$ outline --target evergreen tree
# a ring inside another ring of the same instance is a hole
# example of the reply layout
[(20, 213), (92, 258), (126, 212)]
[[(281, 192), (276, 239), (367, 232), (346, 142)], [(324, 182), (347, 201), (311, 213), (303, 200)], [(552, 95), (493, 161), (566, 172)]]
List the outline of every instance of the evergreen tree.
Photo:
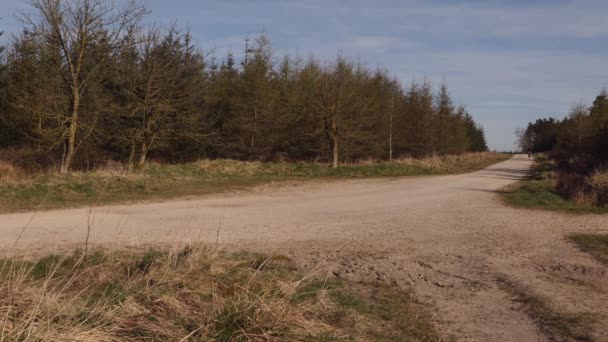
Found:
[(272, 59), (272, 50), (270, 45), (270, 41), (265, 33), (263, 33), (255, 39), (252, 46), (247, 42), (245, 50), (245, 57), (242, 67), (242, 81), (240, 82), (239, 111), (239, 118), (241, 127), (241, 131), (247, 141), (247, 150), (242, 152), (242, 156), (245, 156), (250, 159), (268, 154), (267, 133), (268, 122), (272, 120), (271, 115), (271, 111), (274, 93), (271, 84), (274, 74)]
[[(10, 132), (9, 126), (10, 118), (7, 117), (8, 105), (7, 82), (7, 68), (5, 62), (5, 47), (0, 44), (0, 131), (8, 133)], [(0, 135), (0, 148), (6, 146), (10, 144), (10, 138), (5, 134)], [(0, 32), (0, 39), (2, 38), (3, 32)]]
[(241, 131), (238, 119), (238, 89), (240, 89), (240, 78), (232, 52), (229, 52), (226, 58), (221, 64), (217, 70), (211, 70), (206, 101), (207, 106), (206, 111), (207, 119), (210, 130), (210, 149), (212, 157), (233, 158), (243, 157), (241, 153), (236, 155), (234, 151), (242, 151), (241, 145)]
[(436, 124), (435, 129), (437, 136), (436, 140), (437, 142), (436, 151), (440, 154), (445, 154), (450, 152), (450, 124), (453, 122), (452, 117), (454, 114), (454, 108), (453, 103), (448, 91), (445, 81), (441, 85), (440, 90), (436, 98), (436, 105), (435, 109), (436, 115)]
[(608, 90), (604, 87), (596, 98), (593, 103), (592, 107), (589, 109), (589, 113), (593, 121), (595, 126), (600, 130), (604, 130), (608, 129)]
[(449, 124), (448, 131), (448, 142), (446, 150), (446, 153), (451, 154), (460, 154), (466, 152), (469, 148), (472, 142), (467, 134), (467, 129), (465, 120), (468, 114), (464, 106), (460, 106), (452, 116), (448, 120)]
[(469, 143), (467, 151), (472, 152), (483, 152), (488, 150), (488, 148), (484, 129), (474, 121), (472, 116), (468, 113), (464, 113), (464, 123), (466, 130), (467, 139)]

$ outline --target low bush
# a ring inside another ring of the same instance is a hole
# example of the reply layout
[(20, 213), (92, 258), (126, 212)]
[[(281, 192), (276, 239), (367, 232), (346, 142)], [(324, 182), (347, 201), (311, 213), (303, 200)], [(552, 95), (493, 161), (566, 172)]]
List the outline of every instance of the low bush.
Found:
[(599, 169), (588, 175), (575, 172), (560, 172), (557, 177), (556, 188), (558, 192), (572, 201), (579, 206), (591, 206), (604, 207), (608, 206), (608, 171), (605, 169)]
[(0, 163), (9, 164), (19, 171), (20, 176), (30, 175), (38, 173), (51, 172), (58, 169), (55, 164), (54, 155), (47, 151), (30, 148), (7, 148), (3, 149), (0, 149)]
[(532, 169), (532, 174), (530, 178), (506, 189), (503, 193), (503, 197), (507, 203), (517, 206), (570, 211), (574, 213), (607, 213), (606, 194), (606, 172), (597, 171), (586, 176), (578, 171), (567, 162), (557, 162), (542, 155), (538, 155)]

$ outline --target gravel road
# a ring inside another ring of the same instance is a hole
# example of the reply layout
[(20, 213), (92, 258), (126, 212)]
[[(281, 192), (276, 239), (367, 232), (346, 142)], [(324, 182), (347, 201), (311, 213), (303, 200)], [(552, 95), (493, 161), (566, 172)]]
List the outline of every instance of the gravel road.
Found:
[(531, 163), (525, 156), (518, 155), (507, 161), (477, 172), (459, 175), (391, 179), (283, 182), (264, 185), (251, 190), (157, 203), (147, 203), (5, 215), (0, 215), (0, 247), (8, 253), (21, 252), (39, 253), (82, 244), (91, 226), (90, 241), (96, 244), (114, 246), (138, 246), (144, 244), (176, 244), (194, 241), (220, 242), (223, 246), (270, 250), (291, 255), (305, 268), (312, 268), (324, 262), (335, 276), (364, 280), (393, 281), (405, 289), (411, 289), (424, 302), (434, 305), (437, 329), (464, 341), (542, 341), (546, 338), (517, 302), (499, 287), (497, 279), (504, 278), (526, 287), (532, 293), (544, 296), (557, 312), (591, 314), (593, 333), (597, 341), (608, 341), (608, 267), (576, 249), (564, 236), (574, 232), (608, 232), (608, 215), (577, 215), (509, 208), (501, 203), (496, 191), (526, 176)]

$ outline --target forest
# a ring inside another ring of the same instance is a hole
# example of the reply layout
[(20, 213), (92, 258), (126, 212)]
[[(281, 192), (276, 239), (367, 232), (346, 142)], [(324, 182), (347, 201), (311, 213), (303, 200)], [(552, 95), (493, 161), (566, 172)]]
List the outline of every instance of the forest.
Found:
[(130, 171), (139, 169), (149, 160), (178, 163), (204, 158), (273, 161), (317, 161), (336, 167), (341, 163), (363, 159), (386, 160), (407, 156), (449, 155), (488, 150), (484, 132), (465, 107), (455, 105), (445, 81), (436, 89), (426, 80), (403, 84), (386, 69), (367, 65), (340, 54), (334, 60), (276, 54), (266, 33), (244, 40), (242, 52), (219, 56), (196, 45), (190, 32), (177, 25), (142, 24), (149, 10), (137, 1), (113, 3), (101, 0), (75, 1), (32, 0), (30, 12), (22, 17), (22, 31), (2, 38), (5, 44), (0, 53), (0, 157), (26, 169), (41, 168), (63, 173), (94, 168), (108, 161), (122, 162)]
[(518, 131), (519, 144), (522, 149), (535, 153), (546, 153), (556, 166), (557, 176), (555, 187), (558, 192), (582, 205), (594, 205), (603, 206), (608, 205), (608, 135), (608, 93), (607, 89), (602, 89), (596, 97), (591, 106), (581, 103), (573, 105), (567, 117), (561, 120), (550, 117), (542, 118), (528, 124), (526, 128)]
[(529, 150), (535, 153), (542, 152), (550, 152), (561, 159), (566, 159), (576, 157), (580, 159), (585, 159), (591, 166), (608, 161), (608, 90), (602, 89), (596, 97), (591, 106), (580, 103), (572, 106), (568, 116), (561, 121), (552, 117), (542, 118), (528, 124), (527, 128), (518, 132), (520, 147), (524, 150)]

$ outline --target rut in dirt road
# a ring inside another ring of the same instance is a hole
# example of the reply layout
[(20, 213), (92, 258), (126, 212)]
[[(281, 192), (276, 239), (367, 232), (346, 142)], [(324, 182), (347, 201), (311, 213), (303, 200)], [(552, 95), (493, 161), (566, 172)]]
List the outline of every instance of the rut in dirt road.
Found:
[(589, 314), (593, 339), (608, 342), (608, 307), (597, 303), (608, 303), (608, 278), (605, 267), (564, 240), (567, 234), (575, 232), (608, 232), (608, 216), (594, 215), (581, 216), (508, 208), (499, 201), (496, 191), (526, 176), (531, 163), (524, 155), (477, 172), (460, 175), (395, 179), (284, 183), (261, 186), (252, 191), (169, 202), (111, 206), (95, 209), (91, 218), (87, 208), (0, 216), (0, 245), (8, 251), (18, 238), (17, 249), (35, 251), (74, 246), (83, 242), (87, 232), (87, 218), (93, 221), (90, 239), (95, 244), (130, 245), (200, 241), (216, 242), (218, 234), (223, 244), (255, 249), (269, 249), (292, 255), (305, 267), (310, 267), (329, 256), (335, 275), (345, 277), (394, 281), (405, 289), (413, 289), (419, 298), (437, 307), (438, 329), (461, 340), (480, 341), (535, 341), (547, 339), (548, 334), (537, 326), (508, 292), (501, 288), (499, 278), (524, 285), (529, 292), (545, 296), (556, 311), (575, 314)]

